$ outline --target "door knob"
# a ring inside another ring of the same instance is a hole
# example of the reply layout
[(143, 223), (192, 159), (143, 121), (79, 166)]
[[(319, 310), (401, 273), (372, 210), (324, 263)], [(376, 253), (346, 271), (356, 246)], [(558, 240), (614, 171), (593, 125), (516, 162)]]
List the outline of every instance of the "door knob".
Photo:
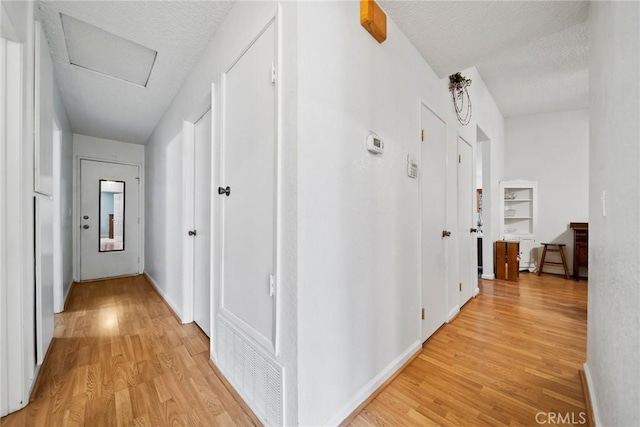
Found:
[(197, 232), (196, 234), (196, 230), (189, 230), (188, 233), (189, 236), (196, 236)]
[(443, 239), (445, 237), (449, 237), (451, 236), (451, 232), (447, 230), (443, 230), (442, 235)]
[(226, 194), (226, 196), (229, 196), (230, 194), (230, 188), (228, 185), (226, 188), (220, 187), (218, 189), (218, 194), (223, 195), (221, 194)]
[(475, 228), (470, 228), (470, 233), (477, 233), (478, 230)]
[(86, 224), (82, 226), (83, 230), (84, 228), (85, 230), (90, 228), (90, 226)]

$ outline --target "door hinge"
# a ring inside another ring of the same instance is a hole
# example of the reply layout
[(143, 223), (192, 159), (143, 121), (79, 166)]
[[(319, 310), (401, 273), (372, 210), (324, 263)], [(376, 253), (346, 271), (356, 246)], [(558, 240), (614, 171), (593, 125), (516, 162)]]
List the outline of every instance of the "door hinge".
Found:
[(462, 289), (462, 284), (460, 281), (459, 286), (459, 290), (461, 293)]
[(271, 81), (272, 83), (276, 83), (276, 67), (275, 63), (272, 62), (271, 73)]
[(421, 319), (424, 320), (425, 318), (425, 310), (423, 307), (421, 310)]
[(275, 277), (274, 275), (270, 275), (269, 278), (269, 294), (270, 296), (274, 296), (275, 294)]
[(461, 155), (458, 156), (459, 163), (461, 163)]
[(422, 129), (421, 132), (421, 141), (424, 141), (424, 129)]

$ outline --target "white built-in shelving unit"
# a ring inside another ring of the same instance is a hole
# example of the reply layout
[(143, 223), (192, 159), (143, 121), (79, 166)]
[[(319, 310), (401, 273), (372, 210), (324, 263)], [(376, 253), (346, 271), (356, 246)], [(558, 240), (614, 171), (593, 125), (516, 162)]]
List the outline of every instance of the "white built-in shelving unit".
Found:
[(500, 217), (501, 235), (504, 240), (520, 241), (520, 270), (528, 270), (533, 271), (535, 267), (535, 260), (531, 253), (535, 246), (535, 236), (537, 225), (538, 181), (514, 180), (510, 181), (500, 181), (500, 188), (501, 202)]

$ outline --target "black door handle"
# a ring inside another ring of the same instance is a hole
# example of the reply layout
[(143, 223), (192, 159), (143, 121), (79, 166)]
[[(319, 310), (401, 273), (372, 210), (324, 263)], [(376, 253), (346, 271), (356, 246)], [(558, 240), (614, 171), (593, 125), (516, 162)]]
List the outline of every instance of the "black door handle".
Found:
[(470, 228), (470, 233), (477, 233), (478, 230), (475, 228)]
[(197, 232), (196, 234), (196, 230), (189, 230), (188, 233), (189, 236), (196, 236)]
[(219, 195), (226, 194), (226, 196), (229, 196), (231, 191), (229, 186), (225, 187), (227, 188), (219, 187), (218, 189), (218, 193)]
[(447, 230), (443, 230), (442, 235), (443, 239), (445, 237), (449, 237), (451, 236), (451, 232)]

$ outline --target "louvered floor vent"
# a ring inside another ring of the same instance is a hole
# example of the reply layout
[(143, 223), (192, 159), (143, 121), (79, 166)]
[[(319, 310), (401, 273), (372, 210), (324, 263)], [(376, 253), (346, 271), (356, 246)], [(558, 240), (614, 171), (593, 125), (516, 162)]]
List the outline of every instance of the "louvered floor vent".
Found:
[(252, 342), (243, 333), (219, 315), (217, 325), (218, 353), (218, 365), (225, 376), (258, 417), (268, 426), (283, 426), (283, 398), (282, 394), (283, 386), (283, 368), (273, 358)]

